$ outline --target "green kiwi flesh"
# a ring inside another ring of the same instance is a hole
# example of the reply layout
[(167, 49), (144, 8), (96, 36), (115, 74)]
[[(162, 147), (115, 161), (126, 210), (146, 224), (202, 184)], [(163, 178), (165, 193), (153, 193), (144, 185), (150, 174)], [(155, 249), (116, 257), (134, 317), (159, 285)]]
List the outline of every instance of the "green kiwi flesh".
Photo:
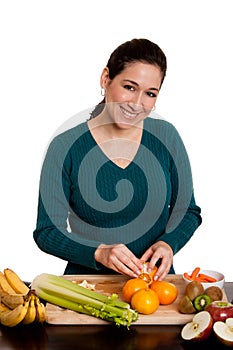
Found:
[(194, 307), (197, 311), (203, 311), (212, 301), (212, 300), (209, 295), (205, 294), (201, 294), (203, 295), (199, 295), (194, 299), (193, 303)]

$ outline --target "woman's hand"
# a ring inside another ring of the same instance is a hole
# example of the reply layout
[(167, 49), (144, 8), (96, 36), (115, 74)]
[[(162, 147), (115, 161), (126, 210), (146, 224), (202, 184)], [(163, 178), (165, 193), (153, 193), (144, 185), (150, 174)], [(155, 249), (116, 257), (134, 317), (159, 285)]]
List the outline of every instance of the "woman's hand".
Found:
[(135, 256), (124, 244), (120, 244), (108, 245), (102, 244), (95, 250), (95, 260), (105, 266), (121, 274), (126, 275), (133, 278), (138, 276), (143, 266), (142, 261)]
[(161, 259), (161, 263), (154, 277), (155, 280), (162, 280), (165, 278), (169, 271), (172, 265), (173, 261), (173, 252), (170, 246), (166, 243), (162, 241), (159, 241), (154, 244), (145, 252), (141, 258), (142, 261), (149, 261), (148, 269), (154, 270), (153, 269), (160, 258)]

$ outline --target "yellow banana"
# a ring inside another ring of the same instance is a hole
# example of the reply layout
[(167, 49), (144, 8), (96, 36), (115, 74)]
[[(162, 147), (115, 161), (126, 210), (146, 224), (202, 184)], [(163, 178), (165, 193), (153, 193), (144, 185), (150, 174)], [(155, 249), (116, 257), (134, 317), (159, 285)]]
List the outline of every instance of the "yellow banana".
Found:
[(0, 302), (0, 313), (4, 311), (8, 311), (6, 310), (10, 311), (10, 310), (4, 303)]
[(15, 291), (8, 282), (6, 278), (6, 277), (2, 271), (0, 271), (0, 284), (1, 290), (10, 294), (14, 294), (16, 293)]
[(22, 304), (18, 305), (15, 309), (11, 310), (3, 311), (0, 313), (0, 321), (2, 325), (10, 327), (13, 327), (17, 325), (21, 322), (22, 322), (26, 315), (29, 303), (29, 300), (27, 300)]
[(29, 288), (27, 286), (14, 271), (8, 268), (4, 269), (4, 274), (7, 280), (10, 285), (14, 290), (17, 293), (22, 294), (26, 294), (29, 292)]
[(44, 304), (40, 301), (39, 297), (36, 296), (35, 298), (36, 312), (36, 322), (42, 323), (46, 321), (46, 313)]
[(36, 318), (36, 312), (37, 314), (35, 303), (35, 296), (33, 295), (32, 294), (29, 298), (29, 304), (26, 315), (25, 316), (22, 322), (24, 324), (29, 324), (34, 322)]
[(24, 303), (25, 299), (25, 297), (24, 295), (16, 294), (10, 294), (6, 293), (5, 295), (1, 296), (1, 302), (7, 306), (8, 308), (13, 309), (19, 305)]
[(0, 298), (6, 295), (9, 295), (9, 293), (4, 290), (1, 285), (0, 283)]

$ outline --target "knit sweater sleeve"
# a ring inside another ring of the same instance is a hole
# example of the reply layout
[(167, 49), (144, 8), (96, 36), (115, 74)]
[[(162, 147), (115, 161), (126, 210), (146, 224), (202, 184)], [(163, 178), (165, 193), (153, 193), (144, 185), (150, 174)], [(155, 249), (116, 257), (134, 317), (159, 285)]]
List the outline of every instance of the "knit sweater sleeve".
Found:
[(69, 199), (71, 186), (69, 172), (65, 165), (65, 158), (69, 160), (67, 156), (67, 152), (68, 146), (64, 139), (58, 136), (50, 144), (43, 163), (40, 180), (40, 190), (38, 204), (37, 224), (33, 236), (36, 243), (41, 250), (47, 253), (55, 256), (72, 263), (98, 270), (98, 266), (94, 258), (95, 247), (79, 243), (73, 236), (79, 233), (71, 233), (67, 225), (69, 209)]
[(189, 160), (185, 147), (181, 138), (174, 126), (170, 125), (170, 139), (166, 142), (172, 159), (170, 173), (171, 171), (171, 177), (170, 175), (172, 190), (172, 195), (170, 205), (170, 214), (164, 234), (159, 239), (169, 244), (175, 254), (188, 242), (202, 221), (200, 208), (195, 201), (191, 168)]

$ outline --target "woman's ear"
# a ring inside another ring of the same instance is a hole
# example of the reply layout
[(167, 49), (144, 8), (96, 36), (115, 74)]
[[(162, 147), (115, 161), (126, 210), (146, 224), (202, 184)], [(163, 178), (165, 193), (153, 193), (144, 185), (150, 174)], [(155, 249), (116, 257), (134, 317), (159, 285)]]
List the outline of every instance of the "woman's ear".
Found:
[(109, 71), (108, 67), (105, 67), (102, 72), (100, 79), (100, 84), (101, 88), (106, 88), (107, 85), (110, 79), (109, 76)]

